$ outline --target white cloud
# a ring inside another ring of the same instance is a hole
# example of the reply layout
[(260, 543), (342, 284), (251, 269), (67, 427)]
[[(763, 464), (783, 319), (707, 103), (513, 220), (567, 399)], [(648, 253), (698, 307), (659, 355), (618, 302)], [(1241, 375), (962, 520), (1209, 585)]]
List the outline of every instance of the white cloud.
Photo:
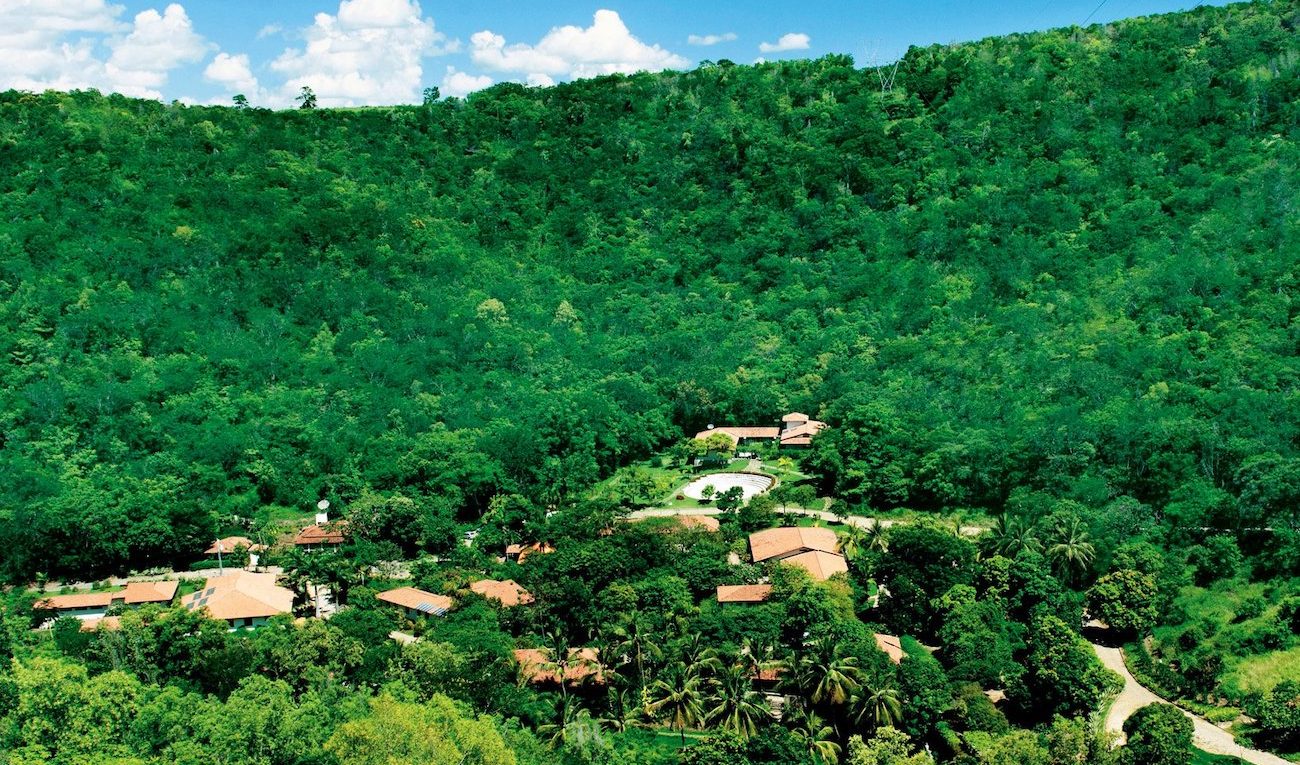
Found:
[(554, 79), (547, 75), (542, 73), (529, 73), (526, 78), (526, 82), (529, 86), (538, 87), (552, 87), (555, 83)]
[(231, 55), (221, 51), (207, 67), (203, 74), (204, 78), (222, 86), (224, 90), (230, 93), (256, 94), (258, 90), (258, 81), (251, 71), (249, 57), (245, 54)]
[(279, 34), (283, 31), (282, 25), (273, 23), (263, 26), (258, 32), (255, 38), (259, 40)]
[(320, 106), (344, 106), (419, 102), (423, 80), (422, 58), (454, 51), (458, 45), (436, 30), (432, 19), (424, 16), (417, 0), (341, 0), (336, 16), (321, 12), (315, 16), (313, 25), (302, 31), (306, 47), (287, 49), (271, 63), (271, 68), (285, 76), (286, 80), (272, 97), (276, 106), (288, 106), (304, 85), (313, 89)]
[(116, 90), (126, 95), (153, 98), (163, 98), (157, 89), (167, 82), (169, 72), (183, 64), (199, 62), (205, 56), (209, 46), (201, 36), (194, 32), (191, 22), (182, 6), (173, 3), (167, 6), (162, 14), (151, 8), (136, 15), (131, 33), (119, 44), (113, 45), (113, 51), (105, 66), (106, 74)]
[(689, 35), (687, 39), (688, 44), (696, 46), (710, 46), (724, 42), (730, 42), (737, 39), (737, 34), (729, 32), (722, 34), (696, 35)]
[(776, 43), (772, 43), (764, 42), (760, 44), (759, 49), (761, 53), (772, 53), (799, 50), (807, 50), (810, 46), (810, 36), (803, 33), (788, 33), (781, 36)]
[(518, 44), (507, 45), (505, 38), (488, 30), (477, 32), (471, 38), (471, 59), (486, 70), (551, 77), (588, 77), (616, 73), (633, 73), (639, 71), (657, 71), (668, 68), (683, 68), (689, 65), (688, 60), (657, 45), (647, 45), (631, 34), (617, 12), (603, 9), (595, 13), (592, 26), (585, 28), (570, 26), (552, 28), (536, 45)]
[(464, 97), (470, 93), (487, 87), (493, 84), (492, 78), (485, 75), (475, 76), (448, 66), (440, 86), (441, 95), (447, 96)]
[(5, 20), (0, 32), (0, 87), (32, 90), (94, 88), (142, 97), (162, 98), (158, 89), (165, 84), (172, 69), (201, 60), (209, 46), (195, 31), (182, 5), (169, 4), (161, 14), (153, 8), (137, 14), (129, 25), (120, 19), (125, 8), (98, 0), (0, 0), (0, 13)]

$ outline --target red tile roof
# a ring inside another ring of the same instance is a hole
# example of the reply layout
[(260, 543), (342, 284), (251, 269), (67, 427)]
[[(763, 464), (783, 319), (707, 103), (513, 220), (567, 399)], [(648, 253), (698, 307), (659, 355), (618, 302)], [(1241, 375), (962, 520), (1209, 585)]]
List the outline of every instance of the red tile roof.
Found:
[(341, 520), (325, 524), (313, 524), (302, 529), (294, 540), (294, 545), (317, 545), (321, 544), (334, 545), (343, 543), (347, 530), (347, 520)]
[(531, 594), (512, 579), (501, 581), (486, 579), (470, 583), (470, 590), (490, 599), (496, 600), (504, 606), (528, 605), (535, 601)]
[(294, 592), (275, 583), (276, 575), (233, 570), (223, 576), (208, 578), (205, 588), (184, 597), (181, 602), (187, 609), (194, 610), (206, 609), (212, 618), (231, 621), (240, 619), (266, 617), (291, 612), (294, 599)]
[(122, 595), (127, 604), (158, 603), (169, 603), (175, 596), (179, 585), (179, 581), (171, 580), (139, 582), (128, 582)]
[(51, 596), (37, 601), (32, 607), (38, 610), (75, 610), (100, 607), (105, 608), (112, 604), (114, 599), (122, 597), (121, 592), (86, 592)]
[(79, 628), (81, 632), (91, 633), (99, 630), (112, 631), (119, 630), (121, 626), (120, 617), (116, 616), (104, 616), (104, 617), (92, 619), (87, 619), (82, 622)]
[(745, 584), (747, 585), (721, 586), (716, 587), (716, 596), (719, 603), (752, 603), (765, 602), (770, 596), (773, 587), (768, 584)]
[(724, 426), (698, 432), (694, 437), (699, 440), (703, 440), (715, 434), (721, 433), (730, 437), (733, 442), (737, 442), (742, 439), (767, 439), (776, 440), (780, 434), (780, 429), (776, 427)]
[(837, 548), (838, 540), (834, 531), (823, 527), (784, 527), (764, 530), (751, 534), (749, 538), (752, 556), (756, 563), (773, 558), (784, 558), (804, 551), (819, 551), (833, 553)]
[(779, 563), (798, 566), (809, 572), (813, 579), (820, 581), (824, 581), (836, 574), (847, 573), (848, 569), (846, 559), (841, 555), (814, 550), (779, 559)]
[[(551, 659), (551, 652), (547, 649), (518, 649), (513, 652), (521, 677), (532, 683), (559, 683), (561, 667)], [(563, 670), (563, 678), (566, 685), (578, 684), (590, 678), (597, 683), (604, 683), (602, 668), (598, 660), (598, 651), (593, 648), (573, 648), (568, 650), (568, 660)]]
[(246, 549), (250, 552), (257, 552), (265, 549), (265, 546), (256, 544), (246, 537), (238, 536), (232, 536), (217, 540), (203, 553), (206, 555), (226, 554), (234, 552), (237, 548), (242, 547)]
[(528, 556), (535, 554), (550, 554), (555, 552), (555, 547), (547, 543), (532, 543), (530, 544), (512, 544), (507, 546), (505, 552), (507, 557), (513, 556), (517, 556), (517, 561), (522, 564)]
[(427, 614), (441, 616), (453, 607), (454, 602), (450, 597), (430, 593), (410, 586), (392, 589), (382, 592), (376, 596), (378, 600), (408, 609), (420, 611)]

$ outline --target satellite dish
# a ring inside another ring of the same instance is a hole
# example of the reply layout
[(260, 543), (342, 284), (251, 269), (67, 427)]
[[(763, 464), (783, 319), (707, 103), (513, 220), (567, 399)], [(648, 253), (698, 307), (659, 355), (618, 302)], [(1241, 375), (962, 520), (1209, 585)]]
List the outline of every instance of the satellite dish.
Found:
[(325, 499), (321, 499), (317, 504), (317, 508), (322, 511), (327, 510), (330, 506), (330, 502)]

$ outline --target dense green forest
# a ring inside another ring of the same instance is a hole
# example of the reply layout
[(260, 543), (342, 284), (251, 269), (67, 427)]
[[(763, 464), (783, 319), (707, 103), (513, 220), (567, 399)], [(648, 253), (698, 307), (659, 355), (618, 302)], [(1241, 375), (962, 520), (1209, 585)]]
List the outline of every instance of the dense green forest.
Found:
[(1300, 463), (1297, 459), (1297, 123), (1300, 117), (1295, 3), (1273, 2), (909, 51), (896, 69), (857, 69), (847, 57), (589, 80), (538, 90), (509, 85), (419, 108), (277, 111), (172, 106), (88, 92), (0, 96), (0, 347), (4, 347), (1, 460), (4, 569), (12, 576), (115, 570), (172, 560), (211, 536), (214, 517), (397, 491), (436, 511), (471, 517), (504, 492), (560, 504), (612, 469), (709, 422), (770, 420), (795, 408), (839, 425), (816, 453), (827, 490), (874, 507), (1002, 509), (1015, 492), (1038, 491), (1100, 506), (1120, 495), (1136, 499), (1176, 526), (1287, 528), (1276, 565), (1295, 566)]
[[(217, 535), (295, 520), (324, 498), (353, 524), (342, 552), (282, 559), (293, 582), (327, 581), (348, 607), (329, 620), (284, 621), (245, 635), (182, 609), (132, 611), (117, 632), (82, 633), (68, 621), (35, 633), (34, 593), (6, 592), (1, 613), (0, 758), (35, 763), (630, 765), (1004, 765), (1186, 765), (1192, 738), (1180, 715), (1158, 705), (1130, 718), (1129, 745), (1113, 751), (1091, 720), (1118, 686), (1080, 634), (1085, 611), (1106, 623), (1143, 683), (1208, 715), (1248, 715), (1255, 746), (1300, 752), (1300, 3), (1284, 0), (910, 50), (896, 66), (860, 69), (847, 56), (592, 79), (539, 89), (510, 84), (412, 107), (291, 111), (170, 105), (90, 92), (0, 93), (0, 573), (6, 581), (83, 580), (193, 562)], [(607, 480), (712, 423), (772, 424), (794, 409), (832, 424), (796, 462), (837, 511), (907, 520), (870, 536), (842, 528), (850, 575), (818, 583), (779, 567), (727, 563), (747, 532), (776, 523), (775, 498), (726, 515), (720, 534), (617, 523), (628, 505)], [(415, 585), (459, 599), (447, 617), (416, 624), (422, 641), (402, 647), (386, 638), (399, 624), (375, 603), (374, 563), (408, 558)], [(515, 684), (514, 647), (598, 648), (608, 674), (601, 688)], [(482, 575), (519, 580), (537, 603), (501, 609), (465, 590)], [(766, 604), (719, 605), (713, 587), (766, 580), (775, 587)], [(789, 705), (778, 724), (751, 678), (775, 667)], [(543, 539), (558, 549), (522, 564), (496, 561), (497, 544)], [(906, 658), (893, 665), (872, 639), (876, 629), (901, 636)], [(953, 515), (997, 524), (977, 539), (950, 528)]]

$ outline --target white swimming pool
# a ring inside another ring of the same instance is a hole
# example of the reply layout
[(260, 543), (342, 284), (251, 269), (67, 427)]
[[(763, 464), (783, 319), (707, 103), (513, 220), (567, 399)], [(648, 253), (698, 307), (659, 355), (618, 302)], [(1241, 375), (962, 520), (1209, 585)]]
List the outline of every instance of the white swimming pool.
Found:
[(741, 487), (746, 502), (754, 496), (770, 489), (774, 483), (774, 479), (767, 476), (748, 473), (716, 473), (703, 476), (692, 481), (681, 489), (680, 493), (692, 499), (702, 499), (703, 489), (707, 486), (713, 486), (715, 496), (735, 487)]

